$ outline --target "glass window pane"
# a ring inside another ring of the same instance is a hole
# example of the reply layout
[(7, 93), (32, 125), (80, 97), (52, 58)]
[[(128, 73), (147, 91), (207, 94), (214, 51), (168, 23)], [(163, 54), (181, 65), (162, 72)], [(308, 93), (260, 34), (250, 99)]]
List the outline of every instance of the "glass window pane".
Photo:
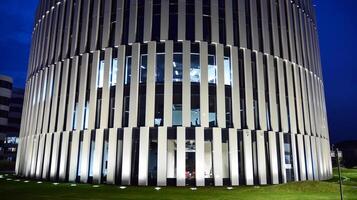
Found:
[(117, 63), (117, 58), (114, 58), (112, 61), (112, 66), (110, 72), (110, 85), (112, 86), (116, 85), (117, 75), (117, 67), (118, 61)]
[(156, 77), (156, 82), (161, 83), (165, 82), (164, 81), (164, 74), (165, 58), (165, 54), (157, 54), (157, 60)]
[(140, 83), (142, 83), (146, 82), (147, 74), (147, 55), (143, 55), (141, 56), (140, 71)]
[(225, 57), (224, 59), (224, 63), (225, 77), (225, 85), (231, 85), (232, 78), (231, 73), (231, 66), (230, 59), (229, 57)]
[(197, 54), (191, 54), (191, 63), (190, 76), (191, 82), (200, 82), (200, 66), (199, 55)]
[(98, 67), (98, 71), (97, 84), (97, 88), (102, 88), (103, 86), (104, 70), (104, 62), (105, 64), (104, 60), (101, 60)]
[(208, 58), (208, 83), (216, 83), (216, 79), (217, 67), (215, 61), (215, 57), (211, 55), (209, 55)]
[(196, 126), (200, 126), (200, 109), (191, 109), (191, 125), (195, 127)]
[(131, 74), (131, 57), (127, 57), (126, 60), (125, 75), (125, 84), (130, 84)]
[(182, 55), (183, 54), (175, 53), (173, 57), (173, 81), (176, 82), (181, 82), (182, 80), (182, 72), (183, 74), (182, 67)]
[(182, 124), (182, 105), (176, 104), (174, 105), (173, 106), (173, 126), (181, 126)]

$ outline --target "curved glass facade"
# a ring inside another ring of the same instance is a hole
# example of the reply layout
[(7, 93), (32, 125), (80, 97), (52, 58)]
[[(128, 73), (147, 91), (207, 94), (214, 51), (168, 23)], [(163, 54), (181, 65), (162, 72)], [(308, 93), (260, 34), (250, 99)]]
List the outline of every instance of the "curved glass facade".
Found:
[(23, 176), (54, 180), (132, 185), (184, 185), (204, 186), (277, 184), (291, 181), (328, 179), (332, 174), (329, 153), (329, 140), (319, 50), (314, 11), (310, 1), (267, 0), (66, 0), (47, 1), (42, 0), (38, 8), (34, 29), (26, 89), (26, 97), (16, 172)]

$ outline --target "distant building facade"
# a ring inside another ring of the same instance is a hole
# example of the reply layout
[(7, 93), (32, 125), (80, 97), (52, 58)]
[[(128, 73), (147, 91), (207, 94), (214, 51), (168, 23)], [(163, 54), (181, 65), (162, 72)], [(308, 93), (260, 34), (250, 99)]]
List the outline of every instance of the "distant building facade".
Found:
[(26, 88), (26, 97), (21, 132), (19, 157), (16, 168), (17, 174), (40, 179), (133, 185), (187, 185), (204, 186), (277, 184), (292, 181), (329, 179), (332, 175), (324, 91), (315, 13), (311, 0), (115, 0), (41, 0), (36, 14)]
[(0, 75), (0, 160), (15, 161), (19, 136), (22, 110), (24, 93), (24, 89), (14, 88), (13, 85), (13, 81), (11, 77)]

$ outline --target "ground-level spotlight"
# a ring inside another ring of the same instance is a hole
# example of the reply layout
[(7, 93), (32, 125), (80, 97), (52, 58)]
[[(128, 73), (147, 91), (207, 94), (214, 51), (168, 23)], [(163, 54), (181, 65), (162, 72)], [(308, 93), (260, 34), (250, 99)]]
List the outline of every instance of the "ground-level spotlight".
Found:
[(158, 187), (153, 188), (158, 191), (161, 190), (161, 189), (162, 188)]
[(28, 183), (30, 181), (26, 180), (25, 179), (24, 183)]
[(13, 180), (10, 178), (5, 179), (8, 181)]
[(118, 188), (122, 189), (126, 189), (126, 186), (121, 186)]
[(42, 181), (39, 181), (36, 183), (41, 184), (42, 184)]
[(72, 184), (69, 186), (73, 187), (77, 186), (77, 184)]
[(195, 191), (198, 189), (196, 187), (192, 187), (191, 189), (190, 187), (190, 190)]
[(91, 187), (96, 188), (101, 187), (98, 185), (94, 185)]
[(227, 187), (228, 190), (232, 190), (234, 188), (232, 187)]
[(54, 185), (58, 185), (60, 184), (56, 182), (54, 183), (52, 184)]
[(21, 181), (19, 180), (21, 179), (17, 179), (13, 181), (18, 182)]

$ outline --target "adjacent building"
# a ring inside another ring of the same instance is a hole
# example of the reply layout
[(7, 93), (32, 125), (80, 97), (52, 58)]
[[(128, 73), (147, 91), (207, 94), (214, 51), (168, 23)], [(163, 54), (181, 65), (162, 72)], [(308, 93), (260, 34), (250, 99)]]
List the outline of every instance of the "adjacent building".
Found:
[(24, 91), (23, 89), (15, 88), (13, 86), (13, 81), (11, 77), (0, 75), (0, 160), (6, 160), (11, 162), (15, 162), (18, 142), (20, 129), (22, 109)]
[(104, 183), (126, 185), (170, 185), (183, 186), (188, 185), (203, 186), (279, 184), (291, 181), (324, 180), (332, 176), (323, 79), (314, 7), (311, 0), (96, 0), (42, 0), (37, 9), (26, 85), (25, 108), (22, 117), (20, 144), (16, 169), (17, 174), (28, 177), (75, 182)]

